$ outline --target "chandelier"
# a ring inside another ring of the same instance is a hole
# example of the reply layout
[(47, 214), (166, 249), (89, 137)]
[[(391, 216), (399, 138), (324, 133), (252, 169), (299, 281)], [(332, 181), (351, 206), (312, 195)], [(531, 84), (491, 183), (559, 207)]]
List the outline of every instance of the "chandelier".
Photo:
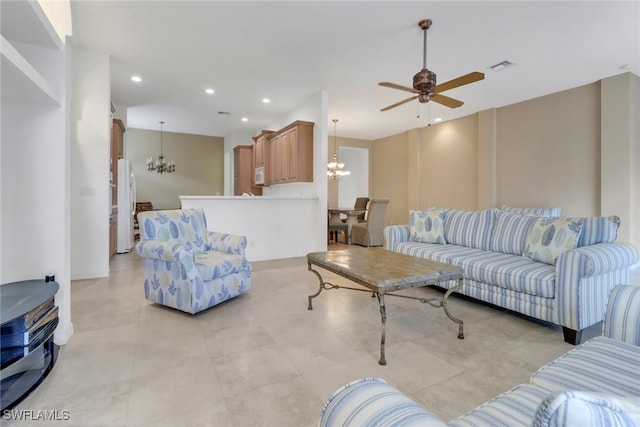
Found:
[(327, 174), (330, 179), (338, 179), (344, 176), (350, 175), (350, 171), (343, 169), (345, 165), (344, 163), (339, 163), (337, 156), (337, 132), (336, 128), (338, 119), (331, 119), (334, 124), (334, 152), (332, 162), (328, 163), (327, 168)]
[(175, 171), (175, 163), (173, 160), (165, 162), (163, 154), (162, 145), (163, 127), (164, 121), (160, 121), (160, 143), (161, 147), (160, 154), (157, 160), (154, 161), (153, 157), (148, 157), (146, 161), (147, 171), (155, 171), (160, 174), (165, 173), (171, 173)]

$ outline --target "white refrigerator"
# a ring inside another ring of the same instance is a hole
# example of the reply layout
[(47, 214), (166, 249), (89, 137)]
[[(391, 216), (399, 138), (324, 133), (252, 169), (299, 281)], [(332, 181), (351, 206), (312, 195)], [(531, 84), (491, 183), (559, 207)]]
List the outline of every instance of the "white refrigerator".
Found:
[(118, 200), (117, 247), (117, 253), (123, 253), (130, 252), (134, 244), (134, 221), (136, 197), (136, 193), (135, 178), (133, 173), (131, 161), (126, 159), (118, 159)]

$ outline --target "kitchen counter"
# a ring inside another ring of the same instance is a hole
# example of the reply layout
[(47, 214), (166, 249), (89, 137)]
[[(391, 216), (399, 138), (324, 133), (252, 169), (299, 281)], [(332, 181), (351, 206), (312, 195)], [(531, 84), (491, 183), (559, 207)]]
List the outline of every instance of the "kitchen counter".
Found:
[(247, 236), (246, 258), (250, 261), (256, 261), (306, 256), (307, 253), (326, 250), (327, 239), (326, 234), (327, 215), (326, 206), (320, 206), (319, 196), (191, 196), (179, 196), (184, 209), (197, 208), (204, 209), (209, 230)]
[(319, 196), (306, 196), (302, 195), (298, 196), (217, 196), (194, 196), (187, 195), (179, 197), (182, 201), (211, 200), (317, 200)]

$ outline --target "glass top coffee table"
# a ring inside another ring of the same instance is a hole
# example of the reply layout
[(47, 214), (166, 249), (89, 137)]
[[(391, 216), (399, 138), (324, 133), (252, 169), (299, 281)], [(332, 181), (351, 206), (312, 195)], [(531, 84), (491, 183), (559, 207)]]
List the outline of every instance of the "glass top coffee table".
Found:
[[(308, 309), (312, 310), (312, 299), (320, 295), (323, 289), (327, 290), (340, 288), (373, 293), (377, 297), (380, 308), (382, 326), (379, 365), (386, 365), (385, 354), (385, 327), (386, 319), (385, 296), (394, 296), (418, 300), (423, 303), (427, 303), (435, 307), (442, 307), (448, 317), (459, 325), (458, 339), (463, 339), (463, 321), (456, 318), (449, 311), (447, 305), (448, 298), (451, 293), (461, 288), (463, 281), (463, 270), (459, 267), (408, 255), (392, 252), (382, 248), (350, 248), (345, 250), (311, 253), (307, 254), (308, 269), (319, 278), (319, 288), (318, 292), (308, 297)], [(448, 289), (442, 298), (424, 298), (394, 293), (410, 288), (434, 285), (453, 280), (458, 281), (458, 285)], [(339, 275), (361, 285), (367, 289), (337, 285), (324, 281), (319, 272), (311, 266), (316, 266)]]

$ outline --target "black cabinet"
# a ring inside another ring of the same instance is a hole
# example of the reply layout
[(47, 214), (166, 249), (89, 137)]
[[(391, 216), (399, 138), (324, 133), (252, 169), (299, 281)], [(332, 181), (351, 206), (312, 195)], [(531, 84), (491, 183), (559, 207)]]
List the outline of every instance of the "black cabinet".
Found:
[(51, 276), (43, 280), (30, 280), (5, 284), (0, 287), (0, 410), (10, 409), (22, 400), (39, 385), (52, 369), (57, 359), (58, 347), (53, 341), (53, 334), (58, 323), (58, 308), (54, 303), (54, 297), (60, 287)]

